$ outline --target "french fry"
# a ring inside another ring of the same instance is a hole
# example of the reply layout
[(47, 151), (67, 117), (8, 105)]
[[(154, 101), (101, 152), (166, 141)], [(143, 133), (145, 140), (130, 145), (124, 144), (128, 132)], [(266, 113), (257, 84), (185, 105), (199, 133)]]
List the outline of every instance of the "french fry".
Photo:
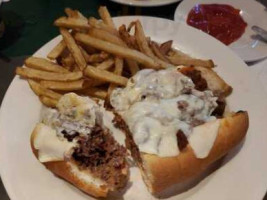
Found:
[(39, 98), (43, 105), (48, 106), (46, 107), (56, 108), (58, 101), (59, 100), (54, 99), (44, 96), (39, 96)]
[[(114, 74), (119, 75), (121, 75), (123, 70), (123, 60), (117, 57), (115, 59), (115, 67)], [(108, 96), (107, 94), (108, 98), (109, 98), (112, 92), (116, 87), (116, 84), (110, 84), (108, 90)]]
[(50, 98), (55, 99), (57, 100), (61, 98), (62, 95), (51, 90), (45, 88), (35, 81), (31, 80), (28, 80), (28, 82), (30, 86), (34, 93), (38, 96), (45, 96)]
[(111, 42), (111, 43), (119, 45), (125, 47), (127, 46), (121, 38), (111, 33), (101, 29), (93, 28), (89, 30), (88, 33), (90, 36), (106, 41)]
[(159, 58), (155, 56), (151, 49), (149, 47), (146, 36), (145, 35), (141, 24), (139, 20), (138, 19), (135, 23), (135, 35), (136, 41), (139, 47), (140, 51), (147, 55), (148, 56), (152, 58), (161, 65), (165, 68), (171, 67), (175, 67), (173, 65), (169, 63), (159, 59)]
[[(116, 29), (116, 28), (112, 19), (109, 12), (105, 6), (101, 6), (98, 11), (100, 16), (104, 23), (108, 25), (110, 27)], [(117, 67), (119, 66), (116, 64), (119, 60), (122, 64), (123, 62), (124, 61), (120, 58), (116, 57), (115, 60), (115, 72), (116, 70), (118, 71)], [(110, 92), (112, 91), (115, 86), (116, 85), (112, 84), (109, 87)], [(119, 37), (117, 39), (117, 42), (122, 44), (124, 47), (124, 44), (122, 40), (121, 41)], [(117, 75), (121, 75), (121, 73), (117, 73)], [(121, 66), (121, 70), (122, 68), (124, 66)], [(116, 39), (116, 38), (113, 38), (113, 40)]]
[(81, 49), (82, 54), (85, 59), (87, 63), (91, 63), (102, 62), (110, 56), (106, 53), (105, 52), (97, 53), (90, 55), (86, 52), (84, 48), (80, 46), (80, 51)]
[(86, 80), (85, 78), (84, 87), (84, 88), (88, 88), (101, 86), (105, 84), (107, 84), (107, 82), (99, 80), (88, 78)]
[(62, 27), (70, 29), (87, 30), (91, 29), (90, 28), (90, 24), (89, 26), (88, 21), (80, 18), (73, 18), (61, 17), (57, 19), (54, 23), (55, 26)]
[(146, 37), (143, 30), (142, 26), (139, 20), (138, 19), (135, 23), (135, 35), (136, 41), (139, 47), (140, 51), (147, 55), (148, 56), (152, 58), (156, 57), (155, 56), (149, 47), (148, 43), (147, 42)]
[(86, 67), (86, 61), (82, 54), (82, 53), (79, 47), (76, 43), (74, 39), (70, 33), (69, 33), (67, 29), (61, 28), (60, 27), (60, 32), (66, 44), (74, 59), (76, 63), (81, 71)]
[(105, 6), (100, 6), (99, 10), (98, 11), (99, 14), (104, 23), (113, 28), (115, 28), (114, 22), (113, 21), (108, 10)]
[(73, 67), (74, 69), (73, 64), (74, 66), (75, 62), (71, 54), (67, 55), (66, 57), (62, 57), (61, 60), (62, 66), (68, 70), (69, 71), (73, 71)]
[(173, 63), (175, 65), (184, 65), (191, 66), (189, 65), (197, 66), (201, 66), (211, 68), (215, 67), (214, 66), (214, 64), (212, 60), (205, 60), (193, 58), (190, 56), (178, 50), (172, 50), (169, 52), (169, 56), (166, 57), (171, 61), (169, 62)]
[(76, 17), (78, 17), (76, 12), (70, 8), (65, 8), (64, 11), (68, 17), (78, 18)]
[(150, 41), (150, 45), (152, 50), (157, 57), (162, 60), (166, 62), (170, 62), (169, 61), (165, 56), (165, 55), (161, 53), (160, 48), (157, 43), (152, 41), (151, 43)]
[(159, 49), (160, 51), (163, 55), (167, 55), (168, 52), (172, 49), (172, 45), (173, 41), (172, 40), (168, 40), (170, 41), (167, 41), (161, 44)]
[(85, 51), (80, 45), (79, 47), (81, 52), (86, 62), (89, 62), (90, 58), (90, 55), (86, 52), (88, 51)]
[(66, 14), (68, 17), (77, 18), (84, 19), (82, 20), (87, 20), (87, 18), (82, 15), (78, 10), (73, 10), (70, 8), (65, 8), (65, 10), (64, 10)]
[(115, 59), (112, 58), (108, 59), (100, 64), (96, 66), (96, 68), (104, 70), (108, 70), (109, 69), (113, 66), (114, 62), (114, 60)]
[(25, 60), (25, 65), (30, 68), (46, 71), (51, 72), (66, 73), (70, 72), (61, 66), (57, 64), (43, 58), (34, 57), (30, 57)]
[(140, 70), (138, 65), (137, 62), (133, 61), (135, 60), (125, 59), (126, 62), (130, 71), (132, 76), (134, 75)]
[(21, 76), (25, 78), (41, 80), (61, 81), (72, 81), (81, 79), (83, 76), (82, 72), (75, 72), (63, 73), (47, 72), (39, 70), (28, 68), (17, 67), (16, 70), (16, 74)]
[(93, 54), (97, 53), (97, 49), (94, 48), (86, 45), (80, 44), (80, 47), (81, 45), (83, 49), (89, 54)]
[(84, 74), (90, 78), (95, 79), (102, 81), (103, 81), (116, 84), (118, 85), (125, 86), (127, 83), (128, 79), (124, 77), (116, 75), (108, 71), (104, 70), (98, 69), (92, 66), (87, 66), (84, 71)]
[(174, 64), (177, 65), (181, 65), (192, 66), (190, 65), (196, 66), (200, 66), (209, 68), (213, 68), (214, 66), (214, 62), (211, 60), (207, 60), (195, 59), (191, 58), (191, 59), (186, 58), (170, 57), (169, 56), (169, 60)]
[(127, 32), (131, 32), (131, 29), (136, 25), (136, 21), (132, 21), (128, 26), (127, 28)]
[(61, 82), (57, 81), (40, 81), (40, 85), (44, 87), (45, 88), (54, 90), (67, 91), (81, 90), (81, 89), (85, 88), (85, 80), (78, 80), (76, 81)]
[(107, 25), (101, 21), (98, 20), (92, 17), (90, 17), (88, 21), (88, 24), (92, 27), (104, 30), (113, 34), (117, 36), (119, 36), (119, 35), (116, 29), (113, 28)]
[[(119, 45), (123, 47), (127, 47), (127, 44), (117, 36), (108, 32), (104, 30), (93, 28), (87, 33), (93, 37), (109, 42), (115, 44)], [(135, 61), (127, 59), (126, 60), (126, 61), (130, 70), (131, 74), (134, 75), (139, 69), (138, 65)]]
[(115, 57), (115, 65), (114, 74), (119, 75), (121, 75), (123, 70), (123, 60), (117, 57), (116, 59)]
[(136, 42), (136, 40), (134, 36), (130, 35), (128, 31), (127, 32), (126, 27), (124, 24), (120, 26), (119, 29), (120, 38), (125, 42), (127, 46), (133, 49), (139, 50), (139, 48)]
[(77, 10), (74, 11), (77, 12), (77, 17), (84, 20), (88, 21), (88, 20), (82, 13)]
[(80, 69), (77, 64), (74, 64), (73, 67), (72, 71), (73, 69), (73, 72), (80, 72)]
[(97, 63), (102, 62), (107, 59), (109, 58), (109, 54), (106, 54), (108, 53), (102, 51), (102, 52), (98, 54), (94, 54), (90, 55), (89, 59), (88, 60), (89, 63)]
[(88, 96), (93, 97), (101, 98), (102, 99), (106, 99), (107, 95), (107, 91), (105, 91), (105, 90), (93, 87), (89, 88), (84, 90), (78, 91), (79, 94)]
[(52, 60), (58, 59), (57, 58), (61, 55), (62, 55), (62, 54), (66, 48), (66, 45), (64, 41), (62, 40), (48, 53), (47, 58), (48, 58)]
[(90, 46), (92, 46), (97, 49), (99, 49), (123, 58), (126, 58), (134, 60), (144, 65), (144, 67), (157, 69), (161, 69), (165, 67), (158, 63), (153, 59), (135, 50), (124, 47), (119, 46), (111, 43), (97, 39), (85, 34), (80, 33), (76, 33), (75, 38), (77, 40), (81, 42)]

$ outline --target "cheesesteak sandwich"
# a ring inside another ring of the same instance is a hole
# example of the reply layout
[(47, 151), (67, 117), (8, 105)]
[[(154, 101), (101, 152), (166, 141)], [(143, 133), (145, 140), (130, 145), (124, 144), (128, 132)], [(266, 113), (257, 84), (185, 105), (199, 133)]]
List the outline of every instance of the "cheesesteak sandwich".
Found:
[(206, 169), (209, 165), (223, 156), (227, 153), (234, 147), (239, 144), (246, 134), (248, 127), (248, 115), (246, 111), (230, 112), (225, 112), (226, 98), (231, 92), (232, 88), (213, 71), (204, 67), (188, 67), (180, 66), (177, 68), (172, 68), (156, 71), (152, 69), (145, 69), (140, 71), (129, 80), (125, 88), (118, 88), (113, 91), (110, 98), (110, 103), (117, 114), (113, 121), (115, 125), (126, 133), (127, 141), (127, 145), (141, 172), (143, 179), (151, 193), (158, 194), (169, 187), (187, 180), (194, 177)]
[(70, 93), (63, 96), (59, 101), (57, 105), (57, 109), (45, 108), (42, 114), (42, 122), (37, 124), (31, 136), (31, 146), (35, 156), (43, 164), (51, 171), (60, 177), (68, 181), (83, 191), (95, 197), (105, 197), (111, 191), (115, 191), (125, 186), (127, 182), (129, 170), (126, 160), (126, 149), (114, 139), (117, 138), (120, 143), (121, 141), (116, 134), (117, 130), (113, 125), (111, 121), (114, 115), (104, 109), (94, 101), (86, 97), (81, 97), (73, 93)]
[(42, 121), (36, 125), (31, 137), (31, 147), (36, 158), (52, 172), (71, 183), (81, 190), (95, 197), (106, 197), (109, 192), (116, 191), (124, 187), (129, 179), (129, 167), (126, 161), (127, 154), (124, 142), (126, 135), (126, 146), (139, 167), (144, 181), (152, 194), (158, 194), (171, 186), (185, 181), (196, 176), (217, 160), (226, 154), (234, 147), (239, 144), (246, 134), (248, 127), (248, 114), (244, 111), (239, 111), (235, 113), (225, 111), (226, 99), (233, 89), (211, 69), (203, 67), (180, 67), (161, 70), (145, 69), (140, 71), (129, 80), (126, 87), (113, 90), (109, 100), (113, 110), (109, 111), (104, 108), (102, 103), (94, 101), (87, 97), (82, 97), (72, 93), (66, 94), (60, 98), (56, 109), (44, 108), (42, 112)]

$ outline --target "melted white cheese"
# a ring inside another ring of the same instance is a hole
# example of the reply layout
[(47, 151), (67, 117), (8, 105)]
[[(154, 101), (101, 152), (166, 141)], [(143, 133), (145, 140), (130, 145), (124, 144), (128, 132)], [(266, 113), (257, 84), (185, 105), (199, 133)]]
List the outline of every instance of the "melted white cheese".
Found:
[(195, 127), (194, 128), (192, 133), (189, 137), (188, 140), (197, 158), (205, 158), (208, 156), (211, 149), (212, 148), (218, 133), (218, 131), (220, 124), (220, 119), (216, 119), (218, 120), (211, 121), (199, 126)]
[(68, 142), (65, 138), (59, 138), (56, 133), (56, 131), (48, 126), (44, 124), (40, 123), (36, 125), (36, 134), (34, 142), (34, 148), (38, 150), (38, 159), (42, 162), (59, 161), (63, 161), (66, 154), (67, 153), (75, 146), (75, 143)]
[(68, 93), (61, 98), (58, 103), (57, 108), (59, 109), (43, 108), (42, 120), (45, 124), (57, 130), (58, 134), (65, 130), (70, 134), (74, 134), (76, 132), (80, 133), (85, 135), (91, 132), (91, 129), (95, 126), (96, 120), (102, 118), (98, 105), (92, 100), (87, 97), (82, 97), (77, 95), (73, 93)]
[(126, 137), (124, 133), (119, 129), (115, 127), (112, 121), (114, 118), (114, 114), (110, 111), (105, 110), (105, 108), (103, 107), (100, 108), (101, 113), (103, 113), (103, 126), (109, 129), (111, 134), (114, 138), (120, 145), (125, 146), (125, 139)]
[(120, 129), (116, 128), (112, 122), (114, 115), (111, 111), (107, 111), (104, 107), (104, 101), (99, 101), (98, 104), (94, 101), (87, 97), (82, 97), (77, 95), (73, 93), (68, 93), (62, 97), (57, 105), (58, 109), (43, 108), (41, 115), (43, 123), (55, 129), (56, 129), (58, 135), (63, 135), (59, 133), (63, 130), (67, 130), (69, 133), (73, 132), (77, 132), (85, 135), (90, 133), (92, 128), (97, 123), (104, 128), (108, 128), (114, 137), (120, 144), (125, 145), (125, 135)]
[[(169, 69), (156, 71), (150, 69), (148, 70), (142, 70), (129, 80), (125, 89), (116, 89), (111, 96), (111, 103), (117, 112), (119, 112), (126, 122), (133, 135), (133, 139), (138, 146), (140, 151), (164, 157), (175, 156), (179, 154), (179, 149), (177, 143), (176, 133), (180, 130), (188, 137), (192, 132), (194, 123), (198, 122), (207, 122), (215, 119), (215, 117), (210, 116), (217, 105), (216, 102), (217, 98), (213, 96), (212, 92), (208, 90), (203, 92), (195, 90), (192, 80), (180, 73), (175, 69)], [(187, 105), (185, 109), (178, 108), (178, 103), (183, 103)], [(209, 147), (212, 140), (206, 142)], [(196, 152), (201, 150), (196, 149)], [(185, 92), (189, 90), (191, 92)]]
[(73, 133), (77, 132), (85, 135), (91, 133), (91, 129), (97, 123), (104, 128), (108, 128), (116, 141), (125, 146), (125, 134), (114, 126), (112, 122), (114, 115), (112, 112), (106, 110), (103, 106), (103, 101), (98, 104), (89, 98), (79, 96), (73, 93), (68, 93), (61, 98), (57, 106), (58, 109), (43, 108), (41, 115), (43, 123), (38, 124), (38, 136), (35, 142), (36, 148), (39, 149), (39, 160), (42, 162), (64, 160), (64, 153), (68, 151), (73, 147), (76, 146), (76, 142), (75, 138), (72, 142), (68, 142), (63, 136), (62, 131), (65, 130), (69, 133)]
[(161, 99), (165, 99), (172, 98), (177, 96), (181, 93), (183, 89), (187, 89), (194, 88), (194, 85), (191, 79), (188, 78), (180, 73), (175, 69), (169, 69), (165, 70), (155, 71), (151, 69), (146, 69), (140, 71), (133, 77), (128, 81), (126, 88), (122, 89), (116, 89), (113, 93), (110, 100), (113, 107), (115, 107), (117, 111), (122, 111), (129, 108), (133, 104), (138, 101), (142, 101), (142, 98), (146, 97), (147, 100)]

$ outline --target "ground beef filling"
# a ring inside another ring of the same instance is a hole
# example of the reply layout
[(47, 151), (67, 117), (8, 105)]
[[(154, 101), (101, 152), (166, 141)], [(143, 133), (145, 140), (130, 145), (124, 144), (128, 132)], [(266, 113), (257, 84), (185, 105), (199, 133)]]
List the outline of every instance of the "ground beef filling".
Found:
[(75, 148), (72, 156), (79, 166), (88, 169), (97, 177), (107, 182), (111, 186), (116, 188), (120, 188), (124, 186), (127, 179), (126, 175), (122, 173), (123, 169), (127, 168), (126, 159), (126, 149), (122, 146), (117, 143), (111, 135), (109, 131), (103, 129), (99, 126), (96, 126), (88, 136), (82, 136), (78, 137), (78, 141), (79, 147)]
[(112, 121), (115, 127), (121, 130), (125, 133), (126, 137), (126, 147), (131, 151), (131, 155), (137, 163), (138, 162), (142, 167), (142, 161), (139, 150), (138, 146), (135, 143), (131, 133), (128, 127), (128, 126), (119, 114), (115, 113), (114, 112), (115, 117), (114, 117), (113, 121)]
[[(193, 68), (195, 67), (185, 67), (179, 70), (182, 74), (183, 74), (191, 79), (195, 85), (195, 89), (200, 91), (204, 91), (204, 90), (208, 89), (207, 81), (201, 76), (201, 72), (195, 69)], [(223, 99), (218, 99), (216, 102), (218, 105), (214, 111), (213, 110), (212, 116), (219, 118), (223, 116), (226, 104), (225, 100)], [(195, 123), (197, 124), (193, 124), (193, 126), (199, 125), (199, 123)]]
[(186, 146), (187, 146), (188, 142), (187, 138), (184, 133), (180, 130), (176, 133), (178, 147), (181, 152)]
[(218, 105), (212, 113), (212, 116), (216, 116), (214, 117), (219, 118), (223, 117), (224, 112), (225, 110), (226, 104), (225, 100), (221, 99), (219, 99), (216, 101), (217, 105)]
[(203, 91), (207, 89), (207, 82), (203, 77), (202, 79), (201, 72), (195, 69), (193, 68), (195, 67), (185, 67), (181, 69), (180, 68), (180, 72), (191, 79), (195, 85), (195, 89), (201, 91)]
[[(120, 129), (125, 132), (126, 136), (126, 144), (127, 148), (131, 150), (131, 154), (135, 161), (137, 161), (142, 168), (142, 161), (138, 147), (135, 143), (130, 132), (128, 127), (124, 120), (121, 117), (121, 116), (115, 113), (115, 116), (113, 120), (114, 126)], [(180, 151), (181, 151), (187, 146), (188, 142), (187, 138), (184, 133), (180, 130), (176, 133), (177, 140), (177, 144)]]
[(72, 142), (74, 138), (79, 136), (80, 134), (79, 133), (75, 131), (72, 133), (71, 134), (69, 133), (65, 130), (61, 131), (62, 135), (63, 133), (64, 138), (65, 138), (70, 142)]

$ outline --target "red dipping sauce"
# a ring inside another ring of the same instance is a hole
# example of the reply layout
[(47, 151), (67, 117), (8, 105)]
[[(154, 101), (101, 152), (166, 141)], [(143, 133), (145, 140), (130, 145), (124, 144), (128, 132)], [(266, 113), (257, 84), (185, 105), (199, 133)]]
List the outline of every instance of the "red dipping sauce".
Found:
[(229, 5), (219, 4), (196, 4), (191, 10), (188, 15), (187, 20), (187, 24), (194, 27), (199, 29), (211, 35), (219, 40), (225, 44), (228, 45), (240, 38), (245, 31), (247, 24), (240, 15), (240, 10), (233, 7)]

